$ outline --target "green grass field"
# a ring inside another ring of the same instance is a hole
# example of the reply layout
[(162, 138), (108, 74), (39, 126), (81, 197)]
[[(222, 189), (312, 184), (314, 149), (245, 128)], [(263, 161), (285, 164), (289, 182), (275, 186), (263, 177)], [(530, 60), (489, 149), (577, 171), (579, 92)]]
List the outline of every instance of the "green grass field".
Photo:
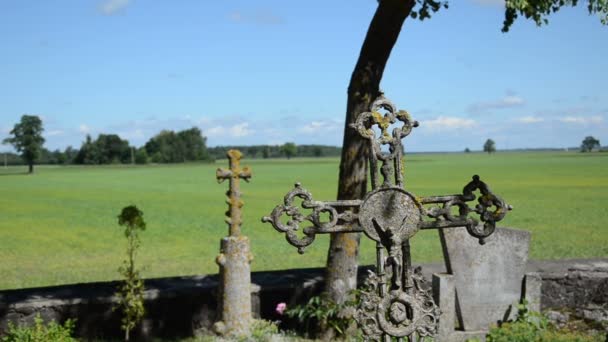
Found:
[[(218, 253), (220, 238), (228, 233), (224, 221), (226, 185), (215, 182), (215, 168), (227, 166), (225, 160), (211, 165), (202, 164), (161, 166), (71, 167), (37, 167), (34, 175), (24, 175), (25, 167), (0, 169), (0, 289), (27, 287), (116, 279), (125, 248), (125, 240), (116, 218), (122, 207), (135, 203), (143, 212), (149, 228), (143, 233), (139, 263), (145, 266), (144, 277), (152, 277), (216, 273), (215, 257)], [(608, 231), (605, 226), (608, 215), (608, 153), (546, 153), (449, 154), (419, 154), (406, 156), (406, 187), (418, 196), (459, 193), (473, 174), (477, 174), (515, 208), (501, 224), (533, 231), (531, 257), (538, 259), (608, 257)], [(252, 166), (254, 174), (251, 183), (242, 185), (245, 203), (243, 233), (250, 237), (255, 258), (252, 264), (252, 270), (264, 270), (322, 266), (325, 262), (328, 236), (320, 236), (304, 255), (300, 255), (268, 224), (262, 224), (260, 218), (270, 212), (298, 180), (319, 200), (332, 200), (337, 195), (338, 159), (294, 159), (288, 160), (244, 160), (244, 164)], [(415, 235), (412, 244), (414, 263), (442, 260), (437, 232), (426, 231)], [(361, 263), (374, 263), (374, 250), (370, 241), (364, 241), (361, 251)]]

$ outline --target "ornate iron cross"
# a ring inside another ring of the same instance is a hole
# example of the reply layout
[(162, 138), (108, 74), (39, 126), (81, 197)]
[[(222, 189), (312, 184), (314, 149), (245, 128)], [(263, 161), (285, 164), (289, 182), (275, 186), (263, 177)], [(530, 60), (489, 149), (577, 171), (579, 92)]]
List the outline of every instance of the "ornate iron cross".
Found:
[[(270, 216), (264, 217), (261, 221), (271, 223), (276, 230), (286, 234), (286, 239), (302, 253), (314, 240), (317, 233), (344, 233), (363, 232), (376, 243), (377, 255), (376, 273), (371, 272), (366, 281), (367, 289), (363, 291), (361, 303), (355, 317), (367, 340), (379, 340), (390, 341), (391, 336), (402, 340), (415, 341), (419, 336), (435, 336), (439, 312), (430, 292), (422, 286), (423, 279), (420, 268), (412, 270), (409, 246), (409, 240), (420, 230), (438, 228), (463, 227), (483, 245), (485, 238), (494, 232), (496, 222), (501, 220), (511, 207), (491, 192), (487, 185), (476, 175), (464, 188), (462, 194), (425, 197), (417, 197), (404, 189), (402, 140), (419, 124), (405, 111), (398, 111), (390, 101), (381, 96), (372, 104), (370, 112), (362, 113), (351, 127), (370, 142), (370, 152), (369, 161), (372, 190), (361, 200), (323, 202), (314, 200), (311, 194), (298, 183), (284, 198), (284, 203), (275, 207)], [(294, 201), (301, 198), (301, 208), (313, 210), (310, 214), (304, 215)], [(481, 194), (474, 208), (469, 207), (467, 203), (475, 200), (477, 189)], [(297, 233), (305, 220), (313, 224), (302, 229), (299, 237)], [(403, 125), (388, 132), (392, 124)], [(479, 220), (468, 216), (473, 213), (479, 215)], [(323, 213), (328, 214), (328, 220), (322, 220)], [(387, 146), (389, 151), (382, 151), (383, 146)], [(373, 126), (377, 127), (378, 137)], [(281, 218), (287, 215), (287, 220)]]
[(225, 193), (228, 197), (226, 202), (229, 206), (229, 209), (226, 213), (226, 221), (229, 226), (229, 236), (239, 236), (241, 232), (240, 229), (242, 223), (241, 214), (241, 209), (243, 205), (243, 201), (240, 199), (241, 195), (240, 190), (240, 178), (248, 182), (252, 175), (249, 167), (240, 168), (240, 160), (242, 157), (242, 153), (238, 150), (228, 150), (227, 155), (229, 159), (229, 169), (218, 168), (216, 171), (216, 177), (219, 183), (223, 182), (224, 180), (229, 179), (229, 190)]

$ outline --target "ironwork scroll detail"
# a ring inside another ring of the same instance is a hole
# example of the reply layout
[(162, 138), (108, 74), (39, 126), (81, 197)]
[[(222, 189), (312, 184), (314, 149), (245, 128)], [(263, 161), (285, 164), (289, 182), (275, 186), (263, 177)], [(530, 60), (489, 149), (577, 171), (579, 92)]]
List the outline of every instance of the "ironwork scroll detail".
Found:
[[(434, 220), (421, 222), (420, 229), (441, 228), (460, 227), (464, 226), (470, 235), (479, 239), (480, 244), (484, 244), (486, 238), (495, 231), (496, 223), (504, 218), (507, 212), (512, 210), (512, 206), (507, 204), (503, 199), (493, 193), (486, 184), (482, 181), (478, 175), (474, 175), (472, 180), (464, 187), (462, 195), (433, 196), (421, 198), (420, 201), (421, 205), (439, 204), (443, 206), (434, 206), (430, 208), (423, 208), (425, 216)], [(478, 190), (481, 194), (478, 199), (478, 202), (473, 209), (466, 204), (476, 199), (474, 192)], [(473, 213), (479, 215), (479, 220), (468, 216)], [(458, 209), (458, 215), (453, 215), (454, 208)]]
[[(270, 215), (262, 218), (262, 222), (266, 222), (271, 223), (276, 230), (282, 233), (285, 233), (286, 239), (289, 243), (297, 248), (300, 254), (304, 253), (305, 248), (314, 242), (316, 234), (325, 233), (352, 232), (358, 232), (362, 231), (356, 223), (357, 219), (357, 214), (353, 212), (352, 208), (359, 207), (361, 200), (325, 202), (314, 200), (310, 192), (302, 187), (300, 183), (296, 183), (293, 189), (284, 196), (284, 204), (276, 206), (273, 210)], [(301, 212), (300, 207), (294, 205), (294, 201), (298, 198), (302, 200), (301, 208), (313, 210), (310, 214), (306, 215)], [(307, 221), (313, 225), (301, 229), (300, 225)], [(328, 214), (329, 221), (322, 221), (321, 214)], [(298, 237), (296, 233), (299, 229), (303, 232), (303, 237)], [(347, 209), (341, 212), (337, 210), (338, 206)], [(284, 215), (287, 219), (286, 224), (282, 220)]]
[[(370, 171), (371, 175), (372, 189), (378, 188), (378, 159), (382, 162), (380, 169), (383, 179), (382, 187), (388, 187), (392, 185), (391, 176), (395, 176), (394, 184), (400, 187), (403, 187), (403, 175), (401, 161), (403, 153), (402, 139), (411, 133), (413, 127), (418, 127), (418, 122), (413, 120), (408, 112), (404, 110), (398, 110), (394, 104), (383, 96), (381, 96), (373, 102), (369, 112), (361, 113), (357, 118), (356, 122), (350, 125), (364, 138), (369, 139), (372, 150), (370, 154)], [(390, 126), (399, 122), (403, 123), (401, 127), (396, 127), (389, 133)], [(376, 138), (373, 128), (375, 124), (380, 131), (380, 135)], [(382, 151), (382, 145), (388, 145), (389, 149), (388, 153)], [(381, 109), (387, 111), (384, 115), (380, 113)]]
[(421, 268), (417, 267), (411, 276), (412, 286), (408, 291), (394, 290), (385, 295), (380, 295), (382, 286), (387, 280), (370, 270), (361, 294), (361, 303), (355, 317), (356, 321), (362, 329), (366, 340), (381, 341), (384, 333), (394, 337), (402, 337), (416, 335), (421, 336), (434, 336), (437, 331), (437, 323), (440, 313), (432, 298), (431, 292), (424, 284), (425, 280), (421, 273)]

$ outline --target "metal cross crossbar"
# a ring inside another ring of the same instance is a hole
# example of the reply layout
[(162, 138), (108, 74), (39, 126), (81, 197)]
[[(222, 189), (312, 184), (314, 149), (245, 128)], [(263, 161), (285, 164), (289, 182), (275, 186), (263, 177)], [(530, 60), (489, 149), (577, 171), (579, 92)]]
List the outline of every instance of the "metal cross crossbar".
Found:
[[(499, 197), (492, 193), (488, 187), (477, 175), (464, 187), (462, 194), (424, 197), (418, 197), (405, 190), (402, 168), (403, 146), (401, 141), (417, 124), (406, 111), (398, 111), (390, 101), (381, 96), (372, 104), (370, 112), (362, 113), (351, 127), (357, 130), (361, 136), (369, 140), (371, 149), (369, 159), (372, 189), (362, 200), (334, 201), (316, 201), (309, 192), (298, 183), (284, 198), (284, 203), (275, 207), (270, 216), (264, 217), (261, 221), (271, 223), (276, 230), (286, 234), (286, 239), (301, 252), (314, 241), (316, 234), (362, 232), (377, 243), (377, 256), (376, 273), (371, 272), (366, 282), (367, 290), (363, 291), (361, 303), (355, 317), (368, 340), (390, 340), (391, 336), (402, 340), (415, 341), (418, 337), (435, 335), (439, 313), (430, 293), (421, 286), (424, 280), (419, 269), (411, 270), (409, 241), (419, 230), (463, 227), (483, 245), (485, 238), (494, 232), (496, 222), (501, 220), (511, 208)], [(469, 207), (468, 203), (476, 199), (475, 190), (481, 193), (474, 208)], [(313, 224), (302, 229), (299, 238), (298, 233), (305, 220)], [(389, 132), (390, 126), (399, 122), (404, 124)], [(294, 203), (298, 198), (302, 200), (300, 208)], [(313, 211), (306, 216), (301, 209)], [(388, 146), (388, 152), (381, 151), (383, 146)], [(478, 220), (469, 214), (478, 214)], [(377, 127), (378, 137), (373, 127)], [(383, 179), (379, 182), (380, 174)]]

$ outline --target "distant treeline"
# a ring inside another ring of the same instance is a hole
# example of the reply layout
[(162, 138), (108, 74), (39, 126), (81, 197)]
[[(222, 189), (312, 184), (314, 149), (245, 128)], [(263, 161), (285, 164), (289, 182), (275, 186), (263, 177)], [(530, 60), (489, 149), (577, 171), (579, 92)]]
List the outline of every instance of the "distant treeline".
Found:
[[(226, 157), (226, 152), (230, 149), (239, 149), (248, 158), (275, 158), (339, 156), (341, 149), (333, 146), (311, 145), (302, 145), (296, 146), (293, 142), (280, 145), (230, 146), (222, 146), (207, 148), (206, 141), (199, 128), (195, 127), (177, 132), (169, 130), (163, 130), (151, 138), (141, 147), (131, 146), (128, 140), (122, 138), (116, 134), (99, 134), (95, 140), (88, 134), (79, 149), (69, 146), (62, 151), (58, 149), (51, 151), (43, 147), (40, 155), (35, 164), (67, 165), (71, 164), (82, 165), (129, 164), (200, 162), (209, 162)], [(0, 157), (0, 165), (25, 165), (24, 161), (18, 154), (10, 153), (3, 153)]]
[[(145, 164), (150, 162), (157, 163), (169, 163), (203, 161), (211, 161), (206, 146), (206, 139), (201, 133), (198, 127), (176, 132), (165, 129), (153, 137), (142, 147), (131, 146), (128, 141), (115, 134), (101, 134), (95, 139), (87, 135), (79, 150), (69, 146), (64, 151), (58, 150), (50, 151), (43, 146), (40, 157), (36, 160), (36, 164), (52, 164), (65, 165), (69, 164), (90, 165), (117, 164), (128, 164), (132, 163)], [(10, 165), (20, 165), (24, 164), (21, 157), (12, 153), (5, 153), (6, 163)], [(1, 158), (0, 163), (5, 162)]]
[[(283, 145), (264, 145), (242, 146), (223, 146), (211, 147), (207, 149), (210, 156), (214, 159), (221, 159), (226, 158), (227, 151), (231, 149), (236, 149), (241, 151), (246, 158), (273, 158), (296, 157), (333, 157), (341, 155), (341, 148), (336, 146), (316, 145), (296, 145), (293, 143), (287, 143)], [(295, 146), (295, 152), (293, 149)]]

